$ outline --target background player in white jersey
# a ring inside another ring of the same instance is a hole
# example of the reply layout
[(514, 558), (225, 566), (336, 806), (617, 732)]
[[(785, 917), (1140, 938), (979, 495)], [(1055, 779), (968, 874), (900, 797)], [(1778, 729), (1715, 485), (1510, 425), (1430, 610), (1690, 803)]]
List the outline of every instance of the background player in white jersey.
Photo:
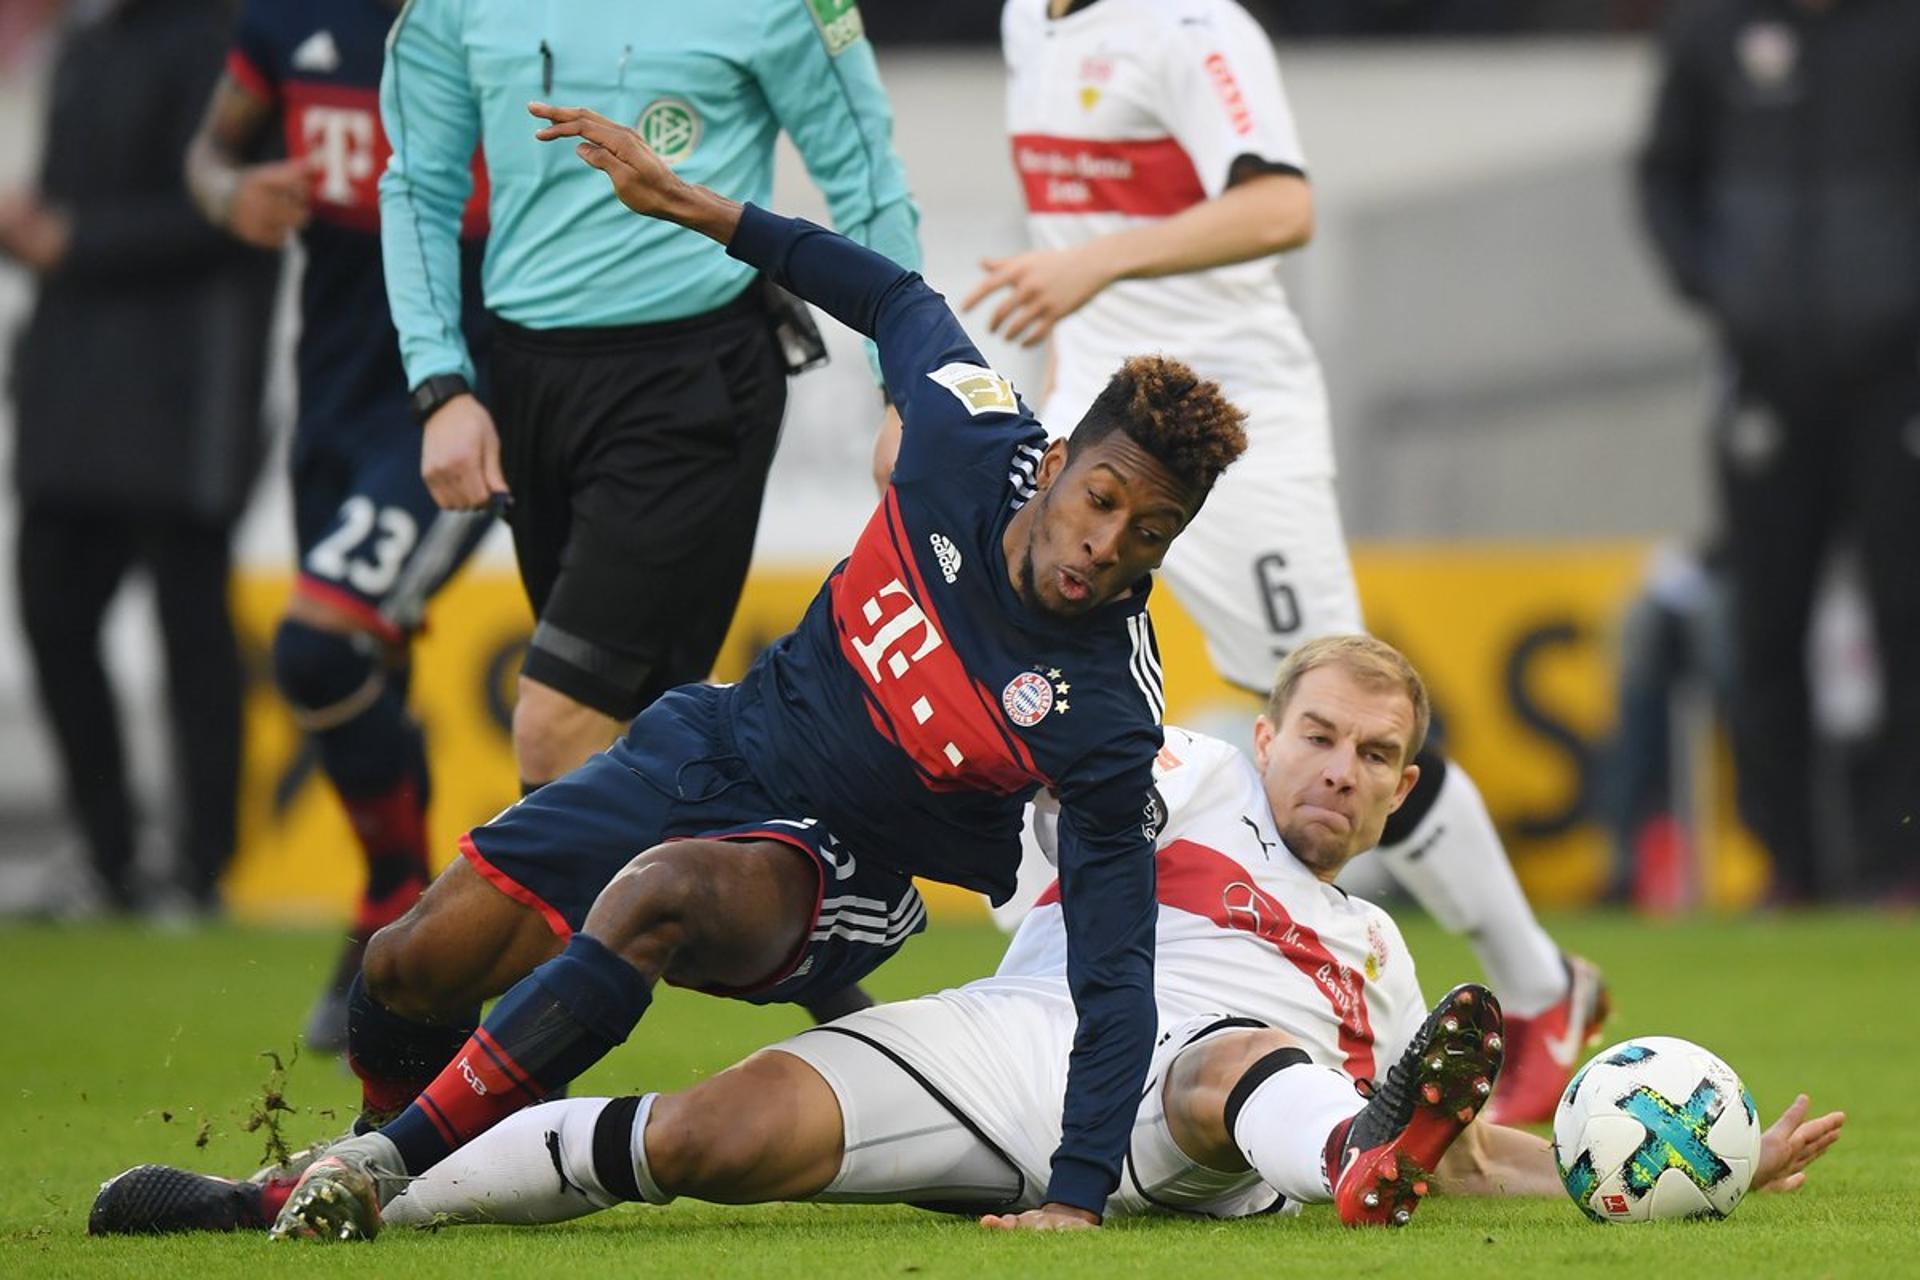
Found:
[[(1316, 356), (1287, 302), (1273, 255), (1305, 245), (1314, 230), (1313, 200), (1304, 157), (1269, 40), (1234, 0), (1007, 0), (1002, 19), (1011, 146), (1029, 210), (1034, 251), (985, 263), (986, 274), (961, 309), (995, 298), (990, 328), (1030, 345), (1051, 339), (1043, 422), (1075, 422), (1118, 357), (1149, 345), (1186, 360), (1248, 412), (1249, 450), (1163, 565), (1162, 574), (1205, 632), (1212, 662), (1226, 679), (1256, 693), (1266, 690), (1276, 659), (1312, 636), (1361, 630), (1363, 619), (1336, 500), (1327, 403)], [(1466, 773), (1431, 747), (1420, 756), (1421, 782), (1388, 826), (1380, 849), (1394, 875), (1445, 927), (1468, 936), (1508, 1014), (1508, 1074), (1491, 1114), (1513, 1123), (1544, 1120), (1605, 1011), (1605, 992), (1591, 964), (1563, 954), (1531, 913), (1482, 798)], [(1051, 873), (1030, 854), (1021, 894), (996, 916), (1011, 922)]]
[[(1334, 636), (1307, 643), (1286, 661), (1255, 734), (1257, 767), (1224, 743), (1171, 728), (1155, 774), (1169, 817), (1157, 843), (1156, 1000), (1162, 1032), (1109, 1215), (1175, 1210), (1230, 1218), (1332, 1199), (1347, 1223), (1403, 1223), (1428, 1189), (1494, 1194), (1557, 1194), (1559, 1183), (1544, 1139), (1472, 1120), (1500, 1063), (1499, 1009), (1482, 987), (1456, 987), (1426, 1016), (1412, 960), (1389, 916), (1332, 886), (1342, 866), (1373, 844), (1418, 777), (1412, 760), (1427, 725), (1425, 690), (1403, 656), (1369, 636)], [(1027, 918), (996, 975), (937, 995), (860, 1012), (806, 1031), (680, 1094), (554, 1102), (519, 1112), (414, 1182), (385, 1208), (389, 1223), (557, 1222), (629, 1199), (662, 1202), (681, 1194), (730, 1203), (777, 1199), (912, 1203), (985, 1214), (987, 1226), (1014, 1226), (1045, 1188), (1076, 1021), (1066, 983), (1066, 930), (1053, 895)], [(93, 1212), (95, 1230), (214, 1226), (265, 1226), (274, 1190), (145, 1166), (107, 1184)], [(1755, 1184), (1790, 1189), (1841, 1130), (1841, 1114), (1806, 1121), (1804, 1096), (1767, 1132)], [(1356, 1080), (1382, 1077), (1364, 1104)]]

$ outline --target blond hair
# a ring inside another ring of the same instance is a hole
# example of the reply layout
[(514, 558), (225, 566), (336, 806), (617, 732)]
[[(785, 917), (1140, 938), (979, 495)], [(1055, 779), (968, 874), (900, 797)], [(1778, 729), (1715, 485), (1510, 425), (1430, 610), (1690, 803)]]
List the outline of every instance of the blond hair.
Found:
[(1405, 656), (1390, 645), (1364, 633), (1321, 636), (1292, 650), (1277, 669), (1267, 708), (1268, 718), (1278, 726), (1302, 679), (1312, 670), (1328, 666), (1340, 668), (1368, 691), (1397, 690), (1407, 697), (1413, 710), (1413, 727), (1401, 764), (1410, 763), (1424, 745), (1431, 721), (1431, 708), (1424, 682)]

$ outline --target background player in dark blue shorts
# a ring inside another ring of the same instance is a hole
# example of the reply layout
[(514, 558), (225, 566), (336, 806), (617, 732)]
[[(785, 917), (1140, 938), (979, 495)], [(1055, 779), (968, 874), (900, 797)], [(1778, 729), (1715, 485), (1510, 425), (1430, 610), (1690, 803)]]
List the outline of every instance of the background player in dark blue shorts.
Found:
[[(1046, 1206), (1026, 1215), (1026, 1225), (1094, 1224), (1114, 1187), (1153, 1043), (1154, 840), (1165, 813), (1151, 781), (1163, 702), (1147, 604), (1152, 571), (1245, 442), (1241, 414), (1181, 363), (1148, 356), (1125, 363), (1068, 440), (1052, 444), (1005, 379), (986, 366), (945, 304), (915, 273), (824, 229), (733, 202), (676, 177), (635, 132), (586, 111), (535, 106), (544, 139), (581, 137), (580, 155), (609, 174), (628, 207), (692, 228), (875, 341), (905, 431), (893, 482), (848, 559), (834, 570), (795, 631), (770, 646), (737, 686), (679, 688), (642, 713), (624, 740), (470, 834), (465, 853), (404, 919), (377, 935), (366, 958), (367, 1014), (356, 1004), (354, 1055), (362, 1067), (418, 1068), (437, 1045), (451, 1060), (394, 1122), (340, 1144), (309, 1168), (276, 1222), (276, 1235), (342, 1239), (378, 1228), (378, 1199), (502, 1117), (568, 1082), (633, 1030), (659, 980), (752, 999), (796, 999), (859, 979), (922, 926), (915, 874), (1008, 897), (1015, 881), (1023, 806), (1041, 786), (1057, 795), (1068, 978), (1079, 1020)], [(450, 1014), (515, 983), (465, 1042), (447, 1046)]]
[[(188, 177), (196, 199), (209, 218), (245, 242), (277, 249), (297, 230), (306, 249), (298, 355), (299, 413), (291, 460), (300, 566), (294, 596), (274, 638), (274, 676), (342, 800), (367, 858), (368, 878), (345, 951), (306, 1028), (310, 1047), (338, 1051), (346, 1041), (346, 991), (368, 936), (409, 908), (427, 882), (425, 822), (429, 778), (420, 730), (407, 713), (408, 646), (426, 600), (466, 558), (486, 529), (485, 516), (439, 511), (419, 476), (420, 444), (384, 291), (376, 182), (388, 155), (376, 103), (384, 39), (397, 7), (382, 0), (319, 0), (298, 4), (249, 0), (239, 19), (226, 69), (188, 154)], [(469, 281), (477, 280), (485, 223), (485, 183), (480, 183), (463, 228), (462, 266)], [(486, 319), (470, 286), (464, 324), (470, 347), (484, 352)], [(286, 159), (256, 163), (280, 123)]]

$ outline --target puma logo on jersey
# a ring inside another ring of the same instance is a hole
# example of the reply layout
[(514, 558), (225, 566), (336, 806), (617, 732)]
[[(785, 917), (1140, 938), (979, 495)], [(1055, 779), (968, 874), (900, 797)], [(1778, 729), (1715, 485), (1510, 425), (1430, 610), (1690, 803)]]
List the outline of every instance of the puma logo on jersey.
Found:
[(296, 47), (291, 56), (290, 65), (295, 70), (326, 74), (338, 70), (341, 60), (337, 45), (329, 30), (321, 30), (313, 34)]
[(930, 543), (933, 549), (943, 578), (950, 585), (955, 583), (962, 564), (962, 558), (958, 549), (950, 539), (939, 533), (933, 533), (930, 538)]
[(1017, 401), (1011, 382), (989, 368), (955, 361), (928, 373), (928, 377), (954, 394), (973, 416), (989, 413), (1018, 413)]

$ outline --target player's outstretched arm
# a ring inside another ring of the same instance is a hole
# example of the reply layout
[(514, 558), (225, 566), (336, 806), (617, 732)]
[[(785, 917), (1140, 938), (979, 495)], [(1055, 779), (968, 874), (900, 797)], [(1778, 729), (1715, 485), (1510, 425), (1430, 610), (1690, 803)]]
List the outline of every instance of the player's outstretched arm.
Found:
[[(1548, 1196), (1561, 1194), (1562, 1187), (1547, 1140), (1526, 1131), (1481, 1121), (1470, 1126), (1439, 1163), (1439, 1188), (1443, 1193), (1465, 1195)], [(1805, 1183), (1805, 1169), (1837, 1141), (1845, 1121), (1844, 1112), (1833, 1112), (1808, 1120), (1809, 1096), (1801, 1094), (1762, 1135), (1760, 1159), (1751, 1184), (1757, 1190), (1795, 1191)]]
[(1439, 1162), (1436, 1187), (1444, 1194), (1495, 1196), (1549, 1196), (1563, 1194), (1548, 1140), (1523, 1130), (1480, 1120), (1468, 1126)]

